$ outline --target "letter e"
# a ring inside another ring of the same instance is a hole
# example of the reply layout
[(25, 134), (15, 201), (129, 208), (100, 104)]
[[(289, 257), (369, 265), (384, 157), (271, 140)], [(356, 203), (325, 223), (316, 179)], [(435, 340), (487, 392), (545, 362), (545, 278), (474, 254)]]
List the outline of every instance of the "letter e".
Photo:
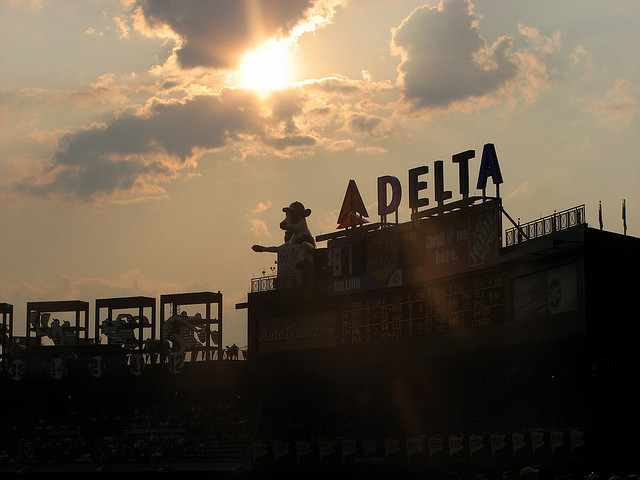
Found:
[(419, 191), (427, 188), (427, 181), (419, 181), (418, 178), (420, 175), (428, 173), (429, 170), (427, 166), (421, 166), (409, 170), (409, 205), (412, 210), (418, 209), (418, 208), (429, 204), (429, 198), (419, 198), (418, 193)]

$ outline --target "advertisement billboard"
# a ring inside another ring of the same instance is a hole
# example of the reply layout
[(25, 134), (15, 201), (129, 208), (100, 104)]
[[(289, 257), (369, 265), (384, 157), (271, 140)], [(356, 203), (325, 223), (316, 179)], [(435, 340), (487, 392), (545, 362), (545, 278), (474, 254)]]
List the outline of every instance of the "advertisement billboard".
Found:
[(284, 315), (276, 317), (262, 318), (258, 319), (258, 333), (257, 344), (259, 353), (266, 353), (327, 347), (334, 347), (336, 342), (335, 314), (331, 311), (319, 311), (303, 314)]
[(517, 278), (513, 280), (513, 321), (526, 321), (541, 318), (546, 318), (558, 314), (577, 310), (577, 266), (573, 264), (563, 266), (531, 274)]
[(343, 237), (328, 242), (329, 277), (328, 292), (333, 296), (350, 294), (417, 283), (469, 272), (484, 268), (498, 257), (501, 227), (499, 202), (489, 201), (482, 204), (411, 222), (387, 226), (365, 234), (351, 233)]

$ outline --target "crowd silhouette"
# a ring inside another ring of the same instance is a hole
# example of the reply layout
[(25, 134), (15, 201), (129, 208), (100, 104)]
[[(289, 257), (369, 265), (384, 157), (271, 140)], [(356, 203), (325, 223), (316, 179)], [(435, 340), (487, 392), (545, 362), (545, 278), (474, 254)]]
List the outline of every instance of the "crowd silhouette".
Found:
[(248, 437), (249, 413), (240, 400), (232, 402), (220, 400), (199, 404), (180, 405), (175, 403), (162, 405), (157, 404), (134, 409), (126, 404), (95, 407), (74, 408), (45, 411), (19, 410), (3, 417), (0, 421), (4, 434), (0, 439), (0, 468), (27, 467), (33, 468), (58, 465), (69, 467), (89, 466), (106, 468), (110, 465), (135, 464), (182, 464), (188, 462), (205, 464), (219, 462), (236, 463), (246, 460)]

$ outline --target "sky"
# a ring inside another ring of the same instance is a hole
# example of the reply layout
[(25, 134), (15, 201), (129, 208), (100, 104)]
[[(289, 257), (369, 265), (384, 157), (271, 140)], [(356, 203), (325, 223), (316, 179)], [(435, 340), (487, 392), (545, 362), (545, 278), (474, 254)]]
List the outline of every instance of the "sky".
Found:
[[(282, 208), (297, 200), (313, 211), (306, 220), (313, 235), (333, 233), (349, 180), (354, 179), (373, 223), (377, 221), (377, 177), (397, 176), (403, 189), (398, 221), (409, 221), (408, 170), (429, 165), (425, 181), (431, 186), (434, 161), (444, 160), (446, 188), (452, 191), (452, 201), (460, 198), (452, 154), (475, 149), (470, 166), (473, 187), (484, 144), (494, 143), (504, 182), (499, 189), (507, 214), (523, 223), (584, 204), (588, 223), (596, 229), (601, 204), (604, 229), (623, 234), (622, 201), (626, 202), (627, 235), (640, 235), (639, 112), (640, 90), (640, 3), (636, 0), (599, 1), (581, 0), (149, 0), (0, 0), (0, 302), (14, 305), (14, 335), (25, 335), (27, 301), (83, 300), (90, 303), (90, 325), (96, 299), (194, 292), (219, 291), (223, 294), (223, 344), (247, 345), (247, 311), (234, 306), (247, 300), (251, 279), (275, 267), (275, 253), (254, 253), (250, 246), (283, 244)], [(421, 193), (435, 202), (431, 189)]]

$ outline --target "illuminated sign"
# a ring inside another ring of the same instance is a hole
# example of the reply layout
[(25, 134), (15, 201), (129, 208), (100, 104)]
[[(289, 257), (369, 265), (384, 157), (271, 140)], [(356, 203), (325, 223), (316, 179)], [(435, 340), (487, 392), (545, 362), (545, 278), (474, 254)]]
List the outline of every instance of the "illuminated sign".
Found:
[[(378, 178), (377, 192), (378, 196), (378, 214), (382, 217), (397, 211), (401, 201), (402, 193), (401, 185), (397, 177), (389, 176), (383, 176)], [(497, 155), (493, 144), (489, 143), (484, 145), (478, 177), (475, 188), (485, 191), (488, 178), (497, 186), (503, 182)], [(420, 197), (420, 193), (428, 188), (428, 181), (421, 180), (421, 176), (429, 173), (429, 166), (421, 166), (409, 170), (408, 174), (409, 190), (409, 207), (414, 211), (430, 204), (430, 199), (426, 197)], [(475, 157), (475, 150), (468, 150), (452, 156), (452, 162), (458, 164), (459, 172), (459, 190), (463, 198), (467, 198), (469, 193), (469, 160)], [(443, 160), (434, 161), (434, 175), (435, 199), (439, 206), (446, 200), (452, 198), (452, 192), (445, 189)], [(391, 190), (391, 199), (387, 198), (389, 189)]]

